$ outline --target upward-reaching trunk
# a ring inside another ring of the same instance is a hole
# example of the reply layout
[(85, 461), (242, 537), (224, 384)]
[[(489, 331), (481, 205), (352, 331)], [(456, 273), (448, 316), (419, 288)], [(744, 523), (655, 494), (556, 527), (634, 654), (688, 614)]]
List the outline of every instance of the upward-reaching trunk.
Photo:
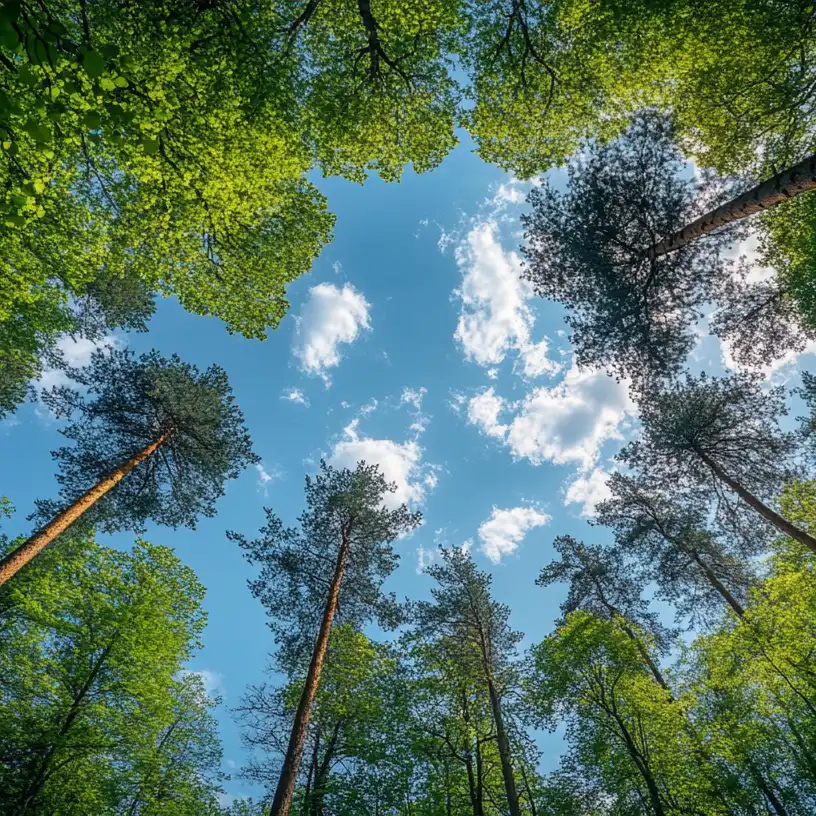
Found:
[(795, 165), (775, 175), (728, 202), (716, 208), (688, 224), (681, 229), (664, 238), (648, 250), (649, 257), (654, 258), (671, 253), (700, 237), (719, 228), (780, 204), (799, 194), (816, 189), (816, 153)]
[(488, 670), (487, 683), (494, 723), (496, 730), (497, 742), (503, 778), (510, 816), (521, 816), (521, 812), (512, 765), (510, 746), (501, 708), (501, 701), (489, 668)]
[(816, 539), (787, 520), (747, 490), (724, 470), (718, 463), (701, 450), (696, 450), (697, 454), (705, 464), (709, 467), (716, 477), (733, 490), (741, 499), (776, 528), (784, 535), (797, 541), (816, 554)]
[(318, 687), (322, 667), (327, 649), (333, 618), (337, 608), (341, 583), (349, 548), (349, 533), (344, 533), (338, 555), (334, 574), (329, 591), (318, 636), (314, 646), (312, 655), (304, 686), (296, 712), (288, 745), (274, 799), (269, 812), (269, 816), (288, 816), (307, 733), (312, 707)]
[(65, 509), (59, 513), (44, 527), (0, 560), (0, 585), (4, 584), (74, 522), (92, 507), (100, 499), (114, 487), (129, 473), (140, 464), (150, 458), (171, 436), (173, 430), (166, 430), (156, 440), (122, 463), (111, 473), (103, 478)]
[(744, 608), (719, 579), (711, 568), (700, 556), (694, 549), (687, 549), (686, 551), (701, 570), (709, 583), (720, 595), (737, 615), (740, 618), (744, 617)]

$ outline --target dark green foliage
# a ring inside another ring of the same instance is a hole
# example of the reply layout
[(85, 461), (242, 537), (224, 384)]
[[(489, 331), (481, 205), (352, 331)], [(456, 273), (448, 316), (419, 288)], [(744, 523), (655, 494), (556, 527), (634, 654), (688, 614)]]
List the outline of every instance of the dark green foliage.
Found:
[(270, 508), (259, 539), (248, 541), (238, 533), (228, 533), (229, 538), (241, 546), (249, 563), (260, 567), (259, 577), (249, 582), (250, 590), (266, 609), (279, 649), (279, 659), (287, 671), (299, 666), (311, 652), (324, 610), (329, 586), (335, 570), (342, 535), (349, 535), (350, 547), (341, 587), (336, 620), (358, 629), (373, 618), (388, 629), (399, 622), (399, 608), (393, 595), (383, 595), (381, 584), (395, 568), (399, 557), (393, 550), (393, 542), (420, 524), (421, 513), (410, 511), (404, 504), (392, 509), (390, 497), (397, 487), (387, 482), (377, 467), (360, 462), (355, 469), (336, 469), (321, 461), (320, 471), (315, 477), (306, 476), (306, 509), (298, 518), (298, 527), (285, 527), (282, 520)]
[(695, 339), (690, 327), (711, 295), (713, 286), (725, 273), (719, 253), (724, 237), (700, 239), (669, 255), (656, 258), (649, 256), (649, 248), (702, 213), (711, 196), (683, 172), (683, 161), (667, 119), (650, 112), (639, 116), (621, 138), (608, 144), (587, 144), (569, 166), (569, 187), (563, 195), (546, 183), (530, 192), (531, 214), (522, 217), (528, 244), (523, 249), (526, 261), (525, 277), (531, 281), (537, 294), (565, 304), (578, 362), (582, 365), (610, 368), (615, 374), (640, 380), (653, 375), (670, 375), (678, 371)]
[(740, 605), (744, 605), (749, 590), (756, 578), (748, 559), (758, 554), (763, 539), (750, 536), (731, 536), (728, 540), (708, 530), (706, 517), (710, 507), (702, 491), (683, 496), (675, 491), (671, 499), (649, 479), (614, 473), (608, 482), (612, 497), (597, 506), (597, 521), (614, 531), (617, 545), (640, 564), (646, 576), (658, 584), (661, 598), (676, 606), (678, 617), (688, 620), (692, 626), (721, 620), (723, 605), (728, 603), (727, 593)]
[[(53, 454), (60, 466), (61, 501), (68, 504), (139, 451), (168, 433), (167, 442), (152, 456), (140, 464), (89, 511), (89, 519), (105, 530), (140, 528), (148, 519), (171, 526), (194, 526), (198, 515), (213, 516), (215, 501), (223, 494), (225, 480), (237, 478), (243, 468), (257, 460), (240, 410), (235, 402), (224, 370), (213, 365), (203, 372), (174, 356), (167, 360), (154, 351), (137, 357), (130, 349), (101, 349), (94, 352), (88, 367), (67, 373), (77, 387), (59, 386), (44, 393), (43, 400), (57, 415), (71, 418), (61, 433), (74, 444), (59, 449)], [(54, 505), (40, 503), (43, 517)]]
[(716, 500), (718, 520), (728, 530), (750, 530), (755, 534), (762, 528), (757, 519), (746, 520), (747, 508), (712, 469), (715, 465), (758, 497), (772, 500), (796, 473), (796, 435), (780, 430), (779, 420), (787, 414), (782, 387), (762, 388), (760, 379), (753, 375), (737, 374), (725, 377), (711, 377), (701, 374), (651, 389), (640, 401), (641, 437), (624, 448), (617, 457), (639, 474), (665, 489), (703, 488)]

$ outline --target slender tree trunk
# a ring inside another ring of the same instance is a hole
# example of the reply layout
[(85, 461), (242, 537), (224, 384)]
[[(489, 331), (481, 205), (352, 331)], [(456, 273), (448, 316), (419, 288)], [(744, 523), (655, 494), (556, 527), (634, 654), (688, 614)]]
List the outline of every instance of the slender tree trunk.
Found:
[(671, 253), (700, 237), (719, 228), (780, 204), (795, 196), (816, 188), (816, 153), (752, 188), (739, 196), (698, 218), (681, 229), (667, 236), (650, 248), (649, 257), (654, 258)]
[(74, 522), (79, 518), (135, 468), (154, 454), (170, 438), (172, 431), (167, 429), (155, 441), (121, 464), (110, 474), (102, 478), (92, 487), (65, 509), (56, 515), (48, 524), (3, 558), (0, 562), (0, 585), (4, 584)]
[[(465, 753), (465, 763), (468, 781), (469, 796), (471, 801), (473, 816), (484, 816), (482, 806), (480, 793), (474, 773), (472, 744), (470, 735), (468, 733), (467, 738), (467, 747)], [(462, 719), (467, 727), (470, 723), (470, 716), (466, 689), (462, 688)], [(478, 732), (476, 738), (477, 764), (479, 761), (479, 751)]]
[(284, 762), (274, 798), (268, 816), (288, 816), (295, 787), (311, 714), (311, 710), (318, 687), (323, 663), (327, 649), (333, 618), (338, 604), (340, 588), (349, 548), (349, 535), (344, 533), (338, 555), (334, 574), (331, 584), (318, 636), (313, 651), (302, 694), (297, 708)]
[(700, 557), (694, 550), (686, 550), (695, 562), (700, 568), (711, 585), (721, 596), (738, 616), (743, 619), (745, 611), (743, 607), (718, 578), (711, 568)]
[(477, 808), (474, 812), (474, 816), (484, 816), (484, 771), (483, 760), (480, 741), (477, 733), (476, 742), (476, 794)]
[(754, 764), (752, 760), (748, 757), (747, 764), (759, 787), (768, 802), (773, 808), (777, 816), (789, 816), (788, 812), (773, 790), (763, 777)]
[(522, 816), (512, 767), (510, 747), (501, 709), (501, 702), (492, 677), (488, 671), (487, 684), (496, 732), (502, 772), (510, 816)]
[(648, 790), (650, 803), (654, 812), (655, 816), (667, 816), (659, 793), (659, 789), (650, 768), (636, 745), (623, 720), (614, 712), (609, 712), (617, 724), (628, 753), (641, 775)]
[(68, 713), (56, 737), (36, 767), (31, 779), (21, 795), (20, 807), (17, 813), (22, 816), (30, 811), (48, 778), (51, 764), (61, 742), (71, 730), (81, 711), (81, 707), (109, 656), (114, 644), (119, 637), (119, 633), (115, 632), (112, 638), (95, 661), (87, 678), (72, 700)]
[(331, 736), (325, 748), (323, 759), (316, 768), (314, 780), (314, 785), (312, 790), (310, 811), (313, 816), (324, 816), (324, 801), (327, 783), (334, 759), (337, 741), (342, 723), (338, 721), (335, 725)]
[(535, 803), (535, 798), (529, 784), (526, 771), (523, 762), (521, 768), (522, 779), (525, 787), (525, 791), (527, 796), (530, 808), (531, 816), (537, 816), (537, 809)]
[(816, 554), (816, 539), (787, 520), (747, 490), (726, 472), (722, 468), (718, 463), (702, 451), (698, 450), (696, 452), (705, 463), (720, 480), (734, 491), (748, 505), (786, 536), (794, 539)]

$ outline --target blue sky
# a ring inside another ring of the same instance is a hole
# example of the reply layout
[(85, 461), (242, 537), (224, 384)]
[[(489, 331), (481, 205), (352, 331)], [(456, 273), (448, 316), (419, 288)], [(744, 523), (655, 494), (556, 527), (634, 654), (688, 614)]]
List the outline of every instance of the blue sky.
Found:
[[(611, 458), (637, 426), (627, 387), (598, 372), (578, 371), (573, 365), (560, 306), (537, 300), (519, 277), (519, 218), (528, 186), (481, 162), (464, 142), (436, 171), (388, 185), (372, 178), (364, 188), (336, 179), (318, 181), (337, 217), (335, 238), (311, 271), (290, 288), (291, 312), (264, 343), (228, 335), (218, 320), (189, 316), (174, 301), (161, 301), (148, 334), (119, 338), (140, 351), (153, 347), (205, 367), (214, 362), (225, 367), (263, 463), (229, 484), (216, 518), (203, 520), (196, 531), (151, 528), (145, 538), (174, 547), (207, 587), (208, 625), (201, 654), (191, 664), (225, 700), (219, 711), (226, 767), (232, 773), (244, 755), (231, 713), (247, 684), (261, 681), (272, 645), (262, 609), (245, 587), (252, 572), (224, 532), (232, 529), (252, 537), (263, 522), (265, 504), (292, 524), (302, 505), (303, 476), (323, 457), (343, 466), (362, 458), (378, 462), (399, 487), (398, 496), (424, 512), (424, 526), (400, 544), (401, 565), (388, 584), (399, 596), (424, 597), (431, 583), (421, 572), (439, 544), (469, 544), (479, 564), (493, 575), (496, 598), (511, 605), (513, 625), (533, 643), (550, 631), (565, 590), (534, 586), (539, 569), (551, 559), (553, 537), (564, 533), (596, 540), (605, 533), (587, 526), (594, 502), (602, 497)], [(41, 405), (28, 404), (0, 425), (0, 494), (8, 495), (19, 509), (11, 530), (23, 533), (34, 499), (55, 496), (57, 488), (49, 451), (61, 444), (57, 425)], [(703, 330), (692, 364), (719, 373), (729, 352)], [(561, 740), (544, 735), (544, 769), (555, 766)], [(767, 372), (776, 380), (792, 377), (802, 358), (787, 360)], [(89, 347), (65, 345), (76, 364), (87, 358)], [(252, 792), (237, 780), (227, 784), (232, 796)], [(115, 544), (127, 547), (133, 536), (119, 535)]]

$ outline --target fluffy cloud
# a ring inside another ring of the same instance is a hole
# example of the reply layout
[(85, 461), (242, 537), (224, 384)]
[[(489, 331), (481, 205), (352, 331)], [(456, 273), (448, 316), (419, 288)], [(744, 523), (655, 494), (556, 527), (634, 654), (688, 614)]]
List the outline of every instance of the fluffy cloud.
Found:
[(281, 399), (308, 407), (310, 403), (303, 391), (295, 387), (285, 389), (281, 397)]
[(224, 683), (224, 676), (219, 672), (207, 669), (203, 669), (195, 671), (182, 670), (181, 674), (198, 676), (201, 680), (203, 685), (205, 694), (210, 698), (221, 697), (226, 696), (226, 689)]
[(499, 414), (505, 410), (505, 401), (495, 393), (495, 388), (491, 387), (472, 398), (467, 402), (467, 418), (469, 423), (477, 426), (486, 434), (493, 437), (504, 439), (507, 432), (507, 426), (502, 424), (499, 420)]
[(268, 495), (268, 487), (272, 482), (283, 478), (283, 472), (276, 466), (272, 466), (268, 471), (263, 463), (255, 463), (258, 474), (258, 486), (263, 489), (264, 495)]
[(560, 365), (547, 357), (548, 344), (546, 340), (536, 343), (531, 342), (531, 331), (536, 318), (529, 304), (534, 294), (530, 284), (520, 278), (521, 262), (517, 253), (504, 251), (498, 236), (498, 225), (495, 219), (476, 223), (456, 249), (456, 259), (462, 273), (461, 287), (455, 292), (461, 303), (461, 310), (454, 337), (461, 347), (466, 358), (486, 367), (492, 367), (502, 362), (511, 351), (517, 352), (516, 371), (528, 378), (557, 373)]
[[(603, 444), (609, 440), (621, 438), (622, 423), (635, 412), (635, 406), (629, 394), (628, 386), (598, 371), (580, 370), (573, 365), (561, 382), (550, 388), (541, 387), (533, 390), (517, 405), (509, 405), (490, 388), (471, 398), (468, 404), (468, 420), (486, 434), (502, 440), (516, 458), (525, 458), (537, 465), (548, 461), (557, 464), (575, 464), (587, 472), (595, 463)], [(499, 423), (498, 416), (504, 410), (514, 410), (515, 414), (509, 424)]]
[(492, 562), (497, 563), (506, 555), (513, 553), (530, 530), (548, 524), (552, 517), (532, 507), (518, 507), (507, 509), (500, 509), (494, 506), (490, 518), (481, 524), (478, 530), (478, 535), (481, 542), (481, 550)]
[(421, 503), (425, 498), (427, 490), (436, 485), (431, 475), (435, 476), (434, 467), (423, 461), (423, 449), (415, 438), (402, 443), (387, 439), (378, 439), (361, 435), (358, 429), (359, 419), (354, 419), (344, 430), (343, 437), (333, 448), (328, 461), (335, 466), (353, 469), (361, 459), (370, 464), (377, 464), (387, 480), (396, 484), (397, 491), (388, 495), (385, 502), (388, 507), (395, 508), (403, 503), (414, 505)]
[[(57, 342), (57, 349), (61, 354), (68, 366), (78, 368), (88, 364), (92, 354), (95, 350), (109, 346), (114, 347), (121, 345), (123, 341), (112, 333), (96, 341), (81, 337), (74, 339), (67, 335), (63, 335)], [(49, 369), (44, 371), (36, 385), (43, 389), (61, 385), (72, 384), (62, 369)]]
[(568, 485), (565, 496), (565, 504), (582, 504), (580, 515), (585, 518), (594, 518), (596, 508), (599, 503), (611, 497), (611, 492), (608, 485), (610, 473), (596, 466), (591, 472), (580, 475)]
[(353, 343), (363, 330), (369, 330), (369, 305), (361, 293), (347, 283), (341, 288), (329, 283), (321, 283), (311, 288), (298, 320), (293, 352), (300, 362), (301, 368), (309, 374), (321, 376), (329, 384), (328, 371), (341, 362), (340, 345)]

